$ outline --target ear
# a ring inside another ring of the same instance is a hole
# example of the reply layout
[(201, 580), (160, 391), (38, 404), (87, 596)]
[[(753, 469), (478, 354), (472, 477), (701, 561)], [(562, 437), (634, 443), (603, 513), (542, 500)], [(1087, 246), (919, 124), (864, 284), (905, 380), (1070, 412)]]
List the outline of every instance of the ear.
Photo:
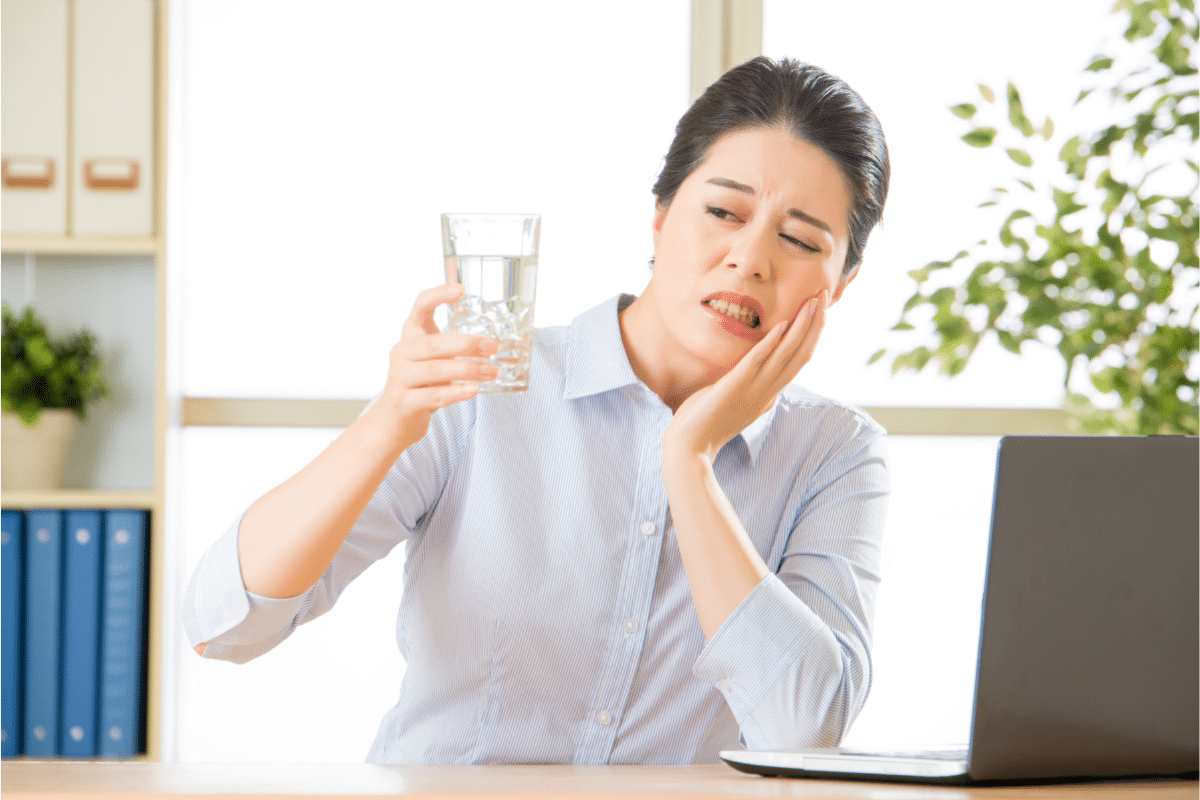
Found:
[(861, 270), (856, 269), (854, 273), (847, 278), (842, 279), (831, 295), (830, 300), (830, 306), (840, 300), (845, 289), (857, 276)]
[(662, 205), (656, 195), (655, 200), (654, 211), (652, 223), (652, 236), (655, 250), (657, 247), (662, 228), (669, 205)]

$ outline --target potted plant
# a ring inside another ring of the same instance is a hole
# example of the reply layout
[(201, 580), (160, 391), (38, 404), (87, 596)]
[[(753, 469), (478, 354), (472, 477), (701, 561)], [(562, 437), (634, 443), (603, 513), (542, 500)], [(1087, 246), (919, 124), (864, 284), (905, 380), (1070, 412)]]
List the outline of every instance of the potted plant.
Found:
[(3, 306), (2, 369), (0, 373), (0, 397), (2, 401), (2, 484), (4, 489), (47, 489), (61, 486), (68, 448), (80, 420), (84, 419), (91, 404), (108, 395), (108, 387), (103, 378), (96, 336), (85, 329), (59, 339), (51, 340), (44, 321), (29, 306), (18, 316), (6, 302)]

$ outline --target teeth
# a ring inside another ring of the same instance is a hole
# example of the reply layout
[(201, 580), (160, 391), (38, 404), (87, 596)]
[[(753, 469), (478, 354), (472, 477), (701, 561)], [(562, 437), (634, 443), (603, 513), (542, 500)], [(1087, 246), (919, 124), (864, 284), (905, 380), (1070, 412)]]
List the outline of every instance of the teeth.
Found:
[(736, 304), (728, 302), (722, 299), (715, 299), (707, 303), (708, 306), (721, 313), (736, 319), (744, 325), (750, 328), (755, 328), (759, 326), (760, 322), (758, 314), (752, 309), (748, 307), (743, 308)]

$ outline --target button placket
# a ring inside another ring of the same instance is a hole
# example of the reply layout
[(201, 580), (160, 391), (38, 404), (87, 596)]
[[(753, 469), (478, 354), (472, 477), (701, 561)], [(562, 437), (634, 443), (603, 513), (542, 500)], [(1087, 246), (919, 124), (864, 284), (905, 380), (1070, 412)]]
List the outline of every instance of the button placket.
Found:
[(662, 427), (652, 414), (640, 424), (640, 442), (635, 455), (637, 483), (632, 499), (632, 520), (626, 534), (628, 547), (623, 580), (624, 586), (615, 615), (613, 630), (613, 647), (591, 707), (591, 723), (580, 742), (577, 759), (579, 763), (606, 763), (619, 731), (619, 725), (641, 657), (660, 555), (662, 520), (666, 512), (666, 500), (661, 484), (661, 455)]

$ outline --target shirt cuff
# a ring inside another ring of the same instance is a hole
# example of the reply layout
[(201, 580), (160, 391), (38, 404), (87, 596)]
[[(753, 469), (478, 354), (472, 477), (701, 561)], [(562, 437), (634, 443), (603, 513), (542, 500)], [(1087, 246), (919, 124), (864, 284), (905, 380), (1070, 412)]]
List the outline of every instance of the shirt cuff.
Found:
[(743, 726), (767, 693), (771, 690), (823, 626), (819, 617), (810, 609), (774, 574), (768, 574), (748, 595), (703, 649), (692, 670), (697, 679), (712, 684), (722, 692), (735, 716)]
[(233, 646), (258, 642), (289, 629), (304, 603), (305, 594), (289, 598), (268, 598), (246, 591), (242, 578), (238, 553), (238, 533), (241, 521), (240, 517), (205, 555), (197, 567), (184, 599), (185, 616), (184, 625), (192, 647), (200, 644)]

